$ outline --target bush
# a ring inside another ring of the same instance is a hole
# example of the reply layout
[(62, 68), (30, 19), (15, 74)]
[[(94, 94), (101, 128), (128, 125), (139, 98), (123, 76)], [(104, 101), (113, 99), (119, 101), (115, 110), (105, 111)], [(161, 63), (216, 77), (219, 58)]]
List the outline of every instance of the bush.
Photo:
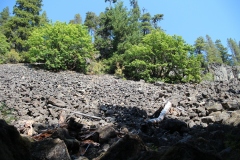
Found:
[[(107, 62), (117, 62), (126, 69), (123, 70), (124, 75), (129, 79), (138, 80), (143, 79), (148, 82), (152, 82), (155, 80), (160, 80), (171, 83), (184, 82), (200, 82), (201, 78), (200, 74), (201, 70), (201, 63), (202, 57), (197, 55), (191, 54), (193, 50), (192, 46), (186, 44), (182, 37), (178, 36), (170, 36), (163, 32), (158, 30), (154, 30), (149, 34), (144, 37), (141, 44), (133, 46), (129, 49), (122, 55), (113, 57)], [(112, 65), (114, 63), (109, 63)]]
[(204, 74), (202, 80), (205, 81), (214, 81), (214, 75), (212, 73), (208, 72), (209, 73)]
[(47, 69), (59, 71), (57, 70), (64, 70), (68, 69), (83, 72), (87, 72), (87, 66), (86, 59), (91, 59), (94, 51), (92, 42), (91, 37), (88, 33), (87, 28), (81, 25), (77, 24), (69, 24), (58, 22), (52, 25), (48, 24), (34, 30), (29, 38), (27, 42), (27, 46), (29, 47), (29, 54), (30, 62), (35, 62), (44, 63)]
[(94, 61), (90, 63), (87, 68), (87, 74), (95, 75), (98, 74), (103, 74), (104, 72), (104, 65), (101, 61), (97, 62), (98, 61)]
[(21, 57), (20, 57), (18, 52), (16, 52), (13, 48), (11, 51), (6, 54), (5, 53), (4, 59), (4, 63), (19, 63), (21, 61)]

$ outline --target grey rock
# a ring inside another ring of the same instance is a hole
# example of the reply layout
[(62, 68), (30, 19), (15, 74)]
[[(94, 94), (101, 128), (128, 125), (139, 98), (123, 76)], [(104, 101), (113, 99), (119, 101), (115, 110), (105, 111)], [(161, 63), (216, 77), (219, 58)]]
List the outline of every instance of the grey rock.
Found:
[(50, 98), (49, 96), (48, 103), (59, 107), (66, 107), (66, 103), (61, 100), (55, 98), (51, 96)]
[(32, 151), (31, 151), (33, 159), (38, 160), (46, 159), (53, 160), (61, 160), (59, 159), (66, 160), (71, 160), (71, 159), (66, 146), (64, 142), (58, 138), (54, 139), (48, 138), (41, 141), (34, 142), (32, 145)]
[(209, 114), (213, 112), (220, 111), (224, 110), (223, 109), (223, 108), (222, 104), (218, 103), (214, 103), (216, 104), (210, 106), (206, 108), (208, 110)]
[(211, 123), (215, 122), (215, 117), (213, 116), (205, 116), (207, 117), (202, 117), (201, 120), (203, 123), (208, 123), (206, 124)]

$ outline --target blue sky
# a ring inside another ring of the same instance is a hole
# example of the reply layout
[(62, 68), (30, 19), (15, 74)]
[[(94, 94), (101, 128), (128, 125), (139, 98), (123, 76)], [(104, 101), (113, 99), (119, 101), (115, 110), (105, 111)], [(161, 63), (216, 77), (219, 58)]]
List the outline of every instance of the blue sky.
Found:
[[(240, 10), (239, 8), (240, 4), (240, 0), (138, 0), (139, 8), (145, 8), (152, 16), (159, 13), (164, 15), (164, 19), (160, 22), (160, 26), (169, 34), (172, 35), (176, 34), (182, 36), (186, 42), (190, 44), (194, 44), (194, 41), (200, 36), (206, 36), (206, 34), (210, 35), (213, 41), (219, 38), (226, 47), (227, 45), (227, 38), (232, 38), (240, 42)], [(57, 21), (67, 22), (74, 17), (75, 14), (79, 13), (84, 20), (85, 18), (86, 12), (90, 11), (95, 12), (98, 16), (100, 12), (105, 11), (105, 8), (109, 6), (109, 3), (105, 3), (105, 0), (43, 0), (43, 5), (42, 10), (46, 10), (49, 20), (50, 18), (53, 22)], [(16, 0), (1, 0), (0, 7), (0, 12), (8, 5), (11, 13)], [(129, 7), (129, 0), (123, 0), (125, 7)]]

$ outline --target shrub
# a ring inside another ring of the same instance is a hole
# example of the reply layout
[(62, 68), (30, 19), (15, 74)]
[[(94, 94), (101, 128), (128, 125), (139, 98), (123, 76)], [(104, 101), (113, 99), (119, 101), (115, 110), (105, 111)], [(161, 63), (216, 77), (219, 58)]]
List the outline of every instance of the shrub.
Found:
[(96, 75), (96, 74), (100, 74), (104, 73), (104, 64), (100, 61), (96, 62), (98, 61), (94, 61), (90, 63), (87, 68), (87, 74)]
[(47, 69), (56, 70), (64, 70), (68, 69), (82, 72), (86, 72), (87, 66), (86, 59), (92, 58), (93, 50), (94, 52), (93, 46), (90, 35), (89, 35), (86, 27), (78, 24), (69, 24), (58, 22), (54, 24), (50, 25), (52, 24), (45, 25), (39, 28), (36, 28), (32, 33), (27, 42), (27, 46), (29, 47), (29, 54), (30, 62), (35, 62), (44, 63)]
[(209, 73), (204, 74), (202, 80), (205, 81), (214, 81), (214, 75), (212, 73), (208, 72)]
[(4, 63), (18, 63), (22, 60), (21, 59), (18, 52), (17, 53), (14, 49), (10, 49), (12, 50), (6, 54), (5, 53), (4, 59)]
[(167, 82), (173, 83), (180, 82), (200, 82), (201, 78), (200, 74), (201, 70), (201, 63), (202, 57), (197, 55), (192, 54), (193, 49), (191, 45), (186, 44), (182, 37), (178, 36), (170, 36), (163, 32), (158, 30), (154, 30), (149, 34), (144, 37), (141, 44), (133, 46), (129, 49), (122, 55), (118, 56), (115, 61), (120, 63), (118, 64), (126, 68), (122, 71), (126, 77), (130, 79), (137, 80), (143, 79), (148, 82), (151, 82), (155, 80), (161, 80)]

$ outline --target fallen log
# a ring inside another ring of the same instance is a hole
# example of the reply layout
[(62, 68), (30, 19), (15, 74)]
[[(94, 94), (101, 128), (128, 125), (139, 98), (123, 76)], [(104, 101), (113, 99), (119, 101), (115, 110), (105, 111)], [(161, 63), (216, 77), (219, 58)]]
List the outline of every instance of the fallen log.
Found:
[(168, 101), (165, 106), (164, 108), (161, 112), (158, 118), (157, 118), (150, 119), (146, 122), (152, 124), (154, 123), (158, 123), (161, 122), (169, 111), (172, 105), (173, 104), (169, 101)]

